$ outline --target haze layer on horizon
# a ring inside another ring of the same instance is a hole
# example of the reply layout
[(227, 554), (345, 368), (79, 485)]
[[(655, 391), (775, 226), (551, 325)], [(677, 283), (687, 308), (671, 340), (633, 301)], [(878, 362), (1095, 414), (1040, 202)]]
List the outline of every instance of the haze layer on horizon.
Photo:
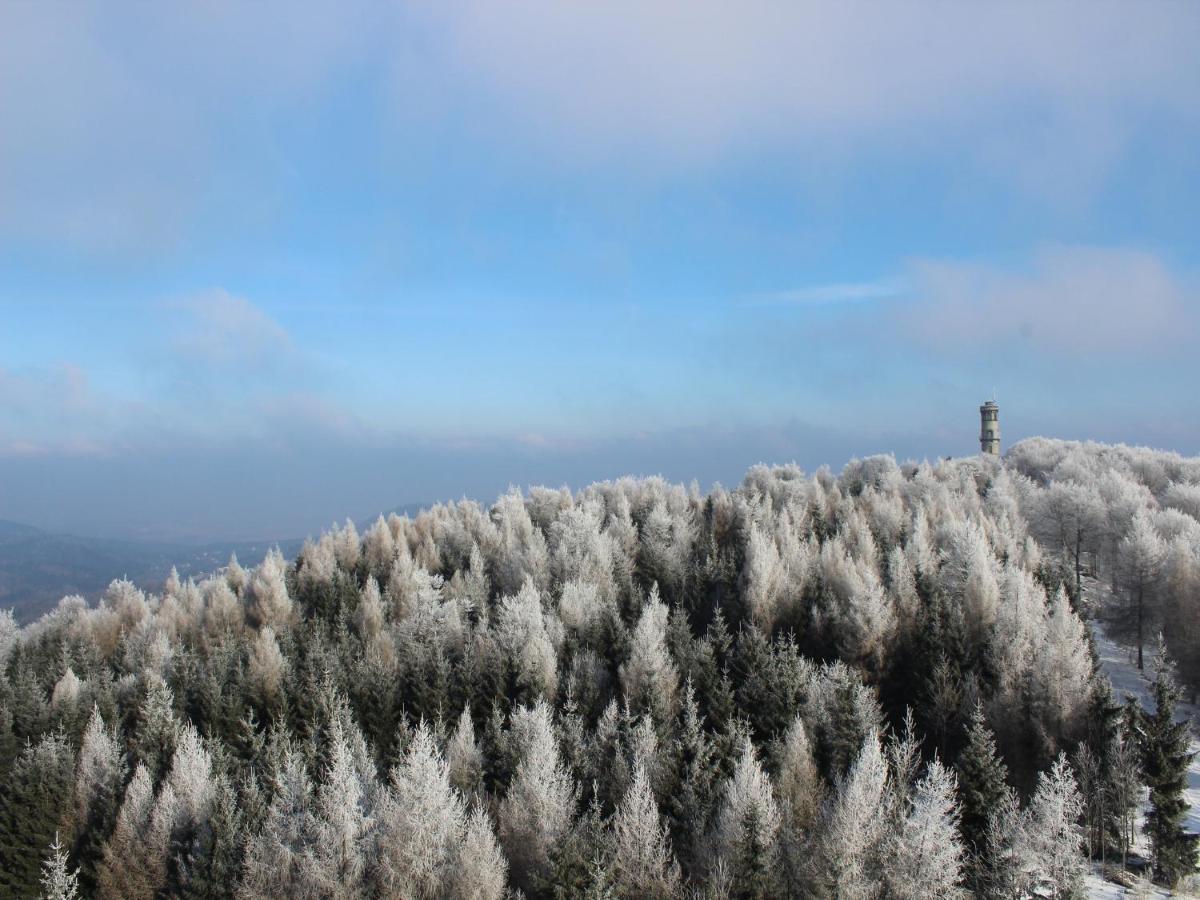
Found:
[(0, 11), (0, 518), (84, 534), (192, 540), (289, 537), (403, 504), (469, 496), (489, 501), (510, 484), (580, 485), (629, 473), (733, 484), (752, 463), (797, 461), (808, 470), (879, 451), (915, 458), (976, 453), (979, 403), (996, 392), (1005, 444), (1032, 434), (1136, 443), (1200, 453), (1195, 347), (1200, 333), (1200, 64), (1200, 5), (1183, 3), (899, 4), (662, 2), (235, 3), (184, 2), (165, 5), (7, 4)]

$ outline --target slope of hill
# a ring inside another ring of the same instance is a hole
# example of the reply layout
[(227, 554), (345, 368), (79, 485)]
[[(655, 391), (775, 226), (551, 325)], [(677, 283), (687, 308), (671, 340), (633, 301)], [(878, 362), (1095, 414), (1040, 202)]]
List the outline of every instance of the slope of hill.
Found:
[[(114, 578), (124, 577), (143, 587), (159, 589), (174, 565), (182, 577), (203, 575), (223, 566), (234, 552), (245, 565), (257, 565), (274, 544), (263, 542), (222, 542), (193, 546), (163, 542), (145, 542), (83, 537), (46, 532), (28, 525), (0, 520), (0, 609), (11, 608), (19, 622), (30, 622), (50, 609), (64, 596), (77, 593), (93, 601)], [(302, 546), (299, 540), (280, 541), (280, 550), (290, 559)]]

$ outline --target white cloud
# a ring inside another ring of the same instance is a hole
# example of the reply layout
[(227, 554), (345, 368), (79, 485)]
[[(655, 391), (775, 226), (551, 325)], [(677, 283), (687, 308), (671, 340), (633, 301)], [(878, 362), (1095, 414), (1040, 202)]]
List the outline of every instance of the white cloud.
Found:
[(902, 2), (890, 3), (679, 0), (649, 4), (628, 0), (591, 4), (523, 0), (507, 3), (469, 0), (436, 7), (453, 71), (531, 133), (585, 158), (612, 153), (659, 156), (668, 162), (705, 162), (719, 155), (773, 147), (850, 146), (867, 138), (893, 152), (966, 140), (999, 164), (1024, 132), (1046, 151), (1065, 139), (1072, 155), (1088, 154), (1092, 136), (1137, 107), (1184, 116), (1194, 124), (1200, 107), (1194, 49), (1200, 39), (1200, 6), (1067, 1), (1036, 4)]
[(346, 77), (371, 78), (363, 105), (338, 118), (348, 144), (378, 142), (380, 105), (370, 89), (389, 83), (396, 145), (379, 153), (402, 169), (414, 145), (439, 158), (437, 141), (471, 139), (537, 166), (642, 168), (657, 175), (706, 170), (729, 159), (763, 154), (824, 180), (831, 161), (939, 152), (968, 159), (976, 172), (998, 173), (1038, 195), (1092, 193), (1143, 128), (1189, 132), (1200, 124), (1200, 4), (1062, 0), (1044, 3), (840, 2), (681, 0), (581, 3), (556, 0), (453, 0), (440, 4), (264, 1), (252, 4), (187, 0), (161, 5), (23, 3), (5, 7), (0, 49), (0, 235), (64, 242), (102, 252), (179, 247), (190, 224), (220, 190), (240, 198), (243, 215), (272, 215), (291, 149), (273, 129), (279, 123), (311, 118), (344, 92)]
[(986, 352), (989, 345), (1024, 339), (1041, 350), (1095, 357), (1098, 363), (1109, 353), (1124, 366), (1144, 362), (1179, 349), (1196, 340), (1200, 295), (1194, 280), (1171, 270), (1159, 257), (1148, 251), (1127, 248), (1061, 247), (1044, 249), (1024, 270), (1007, 270), (988, 264), (936, 261), (915, 262), (912, 268), (915, 300), (893, 308), (910, 338), (940, 351), (973, 354)]

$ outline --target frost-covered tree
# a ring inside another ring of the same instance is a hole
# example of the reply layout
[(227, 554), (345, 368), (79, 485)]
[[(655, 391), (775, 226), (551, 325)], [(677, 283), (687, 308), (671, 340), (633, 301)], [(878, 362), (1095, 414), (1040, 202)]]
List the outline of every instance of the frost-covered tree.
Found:
[(678, 673), (669, 653), (666, 642), (668, 610), (660, 600), (655, 585), (645, 603), (633, 632), (628, 659), (620, 668), (620, 677), (626, 700), (635, 711), (653, 714), (659, 722), (664, 721), (673, 713), (678, 689)]
[(718, 762), (712, 740), (705, 729), (701, 711), (690, 680), (685, 683), (681, 708), (680, 721), (671, 749), (679, 789), (670, 792), (664, 801), (674, 838), (676, 852), (688, 863), (692, 862), (697, 843), (707, 829), (716, 799), (718, 768)]
[(809, 859), (818, 834), (818, 817), (825, 795), (825, 785), (820, 776), (802, 718), (798, 715), (788, 728), (778, 752), (776, 790), (780, 812), (780, 843), (782, 862), (789, 894), (805, 893), (808, 887)]
[(78, 873), (69, 869), (67, 853), (56, 832), (54, 839), (49, 848), (50, 853), (43, 864), (41, 882), (44, 900), (75, 900), (78, 896)]
[(461, 797), (451, 784), (448, 766), (439, 753), (429, 728), (422, 721), (409, 745), (402, 763), (393, 770), (390, 789), (385, 795), (378, 814), (378, 860), (377, 889), (383, 896), (436, 897), (445, 893), (455, 865), (457, 849), (463, 837), (465, 808)]
[(1166, 546), (1146, 514), (1140, 511), (1134, 516), (1129, 530), (1118, 546), (1119, 563), (1126, 594), (1126, 606), (1120, 610), (1121, 626), (1132, 634), (1137, 650), (1137, 663), (1139, 670), (1144, 668), (1144, 644), (1155, 621), (1158, 597), (1156, 592), (1166, 552)]
[(769, 778), (763, 770), (751, 741), (745, 737), (732, 775), (726, 782), (717, 816), (714, 840), (717, 859), (721, 861), (741, 891), (750, 896), (771, 896), (778, 888), (778, 841), (781, 818)]
[(1039, 495), (1033, 513), (1034, 525), (1040, 531), (1047, 546), (1058, 549), (1070, 560), (1074, 581), (1073, 589), (1075, 598), (1081, 597), (1085, 555), (1098, 549), (1104, 523), (1104, 507), (1095, 490), (1088, 484), (1069, 481), (1054, 481)]
[(257, 702), (265, 709), (271, 709), (276, 706), (286, 673), (286, 664), (274, 631), (270, 625), (265, 625), (257, 632), (247, 664), (247, 679), (254, 689)]
[(577, 792), (571, 776), (563, 764), (556, 741), (550, 708), (541, 699), (532, 707), (514, 712), (513, 734), (519, 736), (520, 758), (511, 783), (500, 805), (499, 818), (501, 842), (507, 852), (517, 884), (527, 886), (547, 874), (553, 852), (570, 827), (574, 815)]
[(465, 796), (469, 796), (480, 788), (483, 771), (483, 754), (475, 738), (474, 726), (469, 707), (465, 707), (459, 718), (452, 736), (447, 746), (446, 754), (450, 783)]
[(877, 573), (870, 564), (851, 556), (839, 537), (823, 545), (820, 557), (821, 575), (833, 601), (830, 613), (832, 634), (844, 659), (860, 662), (872, 669), (879, 669), (887, 652), (887, 643), (895, 628), (894, 611)]
[(745, 554), (745, 562), (742, 574), (744, 603), (752, 619), (766, 633), (770, 633), (778, 617), (782, 593), (786, 586), (786, 571), (777, 545), (773, 537), (757, 526), (752, 526), (749, 532)]
[(515, 670), (517, 683), (531, 698), (541, 696), (553, 699), (558, 686), (557, 655), (547, 629), (539, 592), (531, 579), (526, 582), (517, 595), (503, 598), (498, 609), (497, 634), (501, 645)]
[(320, 894), (333, 900), (350, 900), (366, 894), (366, 871), (370, 849), (370, 837), (373, 824), (367, 808), (371, 789), (365, 784), (353, 757), (352, 748), (339, 720), (334, 719), (329, 740), (329, 759), (315, 797), (313, 823), (314, 842), (306, 874)]
[(1090, 700), (1093, 665), (1084, 624), (1071, 609), (1065, 593), (1061, 588), (1052, 597), (1044, 622), (1042, 645), (1037, 654), (1037, 663), (1032, 669), (1035, 708), (1039, 716), (1040, 724), (1057, 737), (1067, 740), (1077, 737)]
[(632, 784), (612, 820), (612, 875), (614, 887), (620, 896), (652, 898), (674, 898), (681, 892), (679, 868), (672, 855), (668, 830), (663, 826), (645, 767), (639, 764), (634, 767)]
[(138, 712), (137, 724), (134, 730), (134, 747), (137, 761), (147, 766), (152, 778), (160, 777), (164, 773), (175, 748), (180, 726), (174, 710), (174, 695), (170, 688), (157, 674), (151, 673), (147, 679), (146, 694)]
[(82, 738), (76, 766), (75, 788), (76, 857), (79, 863), (84, 889), (90, 891), (94, 888), (95, 868), (102, 857), (102, 842), (111, 831), (115, 823), (126, 772), (124, 755), (115, 734), (107, 728), (98, 708), (94, 708)]
[(1084, 865), (1081, 849), (1084, 842), (1081, 822), (1083, 805), (1073, 773), (1064, 756), (1060, 755), (1048, 771), (1040, 775), (1037, 787), (1023, 818), (1020, 856), (1026, 869), (1032, 873), (1032, 881), (1042, 897), (1063, 898), (1076, 896), (1082, 880)]
[(252, 608), (259, 624), (270, 625), (280, 631), (294, 622), (295, 614), (294, 605), (288, 591), (285, 574), (287, 566), (279, 550), (275, 547), (255, 569), (249, 580), (248, 592), (252, 602)]
[(314, 816), (312, 787), (302, 758), (294, 749), (284, 748), (273, 777), (272, 798), (264, 813), (261, 827), (247, 837), (241, 878), (237, 886), (236, 895), (243, 900), (262, 897), (315, 898), (320, 896), (320, 884), (310, 876), (311, 851), (317, 840), (317, 824)]
[(17, 644), (19, 629), (12, 611), (8, 609), (0, 610), (0, 668), (6, 668), (13, 647)]
[(836, 793), (826, 815), (818, 863), (821, 882), (835, 896), (849, 900), (874, 897), (880, 889), (883, 877), (884, 861), (881, 857), (891, 811), (887, 809), (888, 767), (877, 735), (872, 734), (867, 737), (855, 762), (847, 774), (839, 780)]
[(126, 791), (112, 836), (105, 848), (104, 856), (97, 873), (97, 897), (104, 898), (138, 900), (151, 900), (165, 886), (171, 835), (177, 810), (174, 792), (169, 784), (163, 786), (158, 796), (154, 795), (151, 774), (145, 765), (139, 765)]
[(948, 898), (960, 896), (964, 851), (959, 839), (954, 775), (935, 760), (930, 765), (924, 777), (915, 787), (909, 808), (887, 847), (888, 863), (885, 868), (889, 894), (897, 899)]
[(465, 900), (500, 900), (505, 894), (506, 879), (508, 865), (496, 839), (492, 825), (483, 809), (476, 806), (467, 818), (465, 830), (456, 854), (456, 862), (450, 875), (448, 895)]

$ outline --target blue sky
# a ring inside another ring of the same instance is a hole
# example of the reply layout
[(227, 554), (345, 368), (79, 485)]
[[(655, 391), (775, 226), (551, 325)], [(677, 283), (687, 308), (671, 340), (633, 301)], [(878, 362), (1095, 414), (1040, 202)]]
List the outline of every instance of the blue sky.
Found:
[(1006, 442), (1034, 434), (1126, 441), (1200, 453), (1195, 342), (1200, 335), (1200, 6), (1188, 3), (890, 4), (614, 2), (265, 3), (3, 4), (0, 23), (0, 517), (89, 534), (189, 539), (286, 537), (409, 502), (495, 494), (511, 483), (582, 484), (627, 473), (731, 484), (755, 461), (797, 461), (808, 469), (876, 451), (928, 458), (975, 451), (978, 403), (996, 390)]

